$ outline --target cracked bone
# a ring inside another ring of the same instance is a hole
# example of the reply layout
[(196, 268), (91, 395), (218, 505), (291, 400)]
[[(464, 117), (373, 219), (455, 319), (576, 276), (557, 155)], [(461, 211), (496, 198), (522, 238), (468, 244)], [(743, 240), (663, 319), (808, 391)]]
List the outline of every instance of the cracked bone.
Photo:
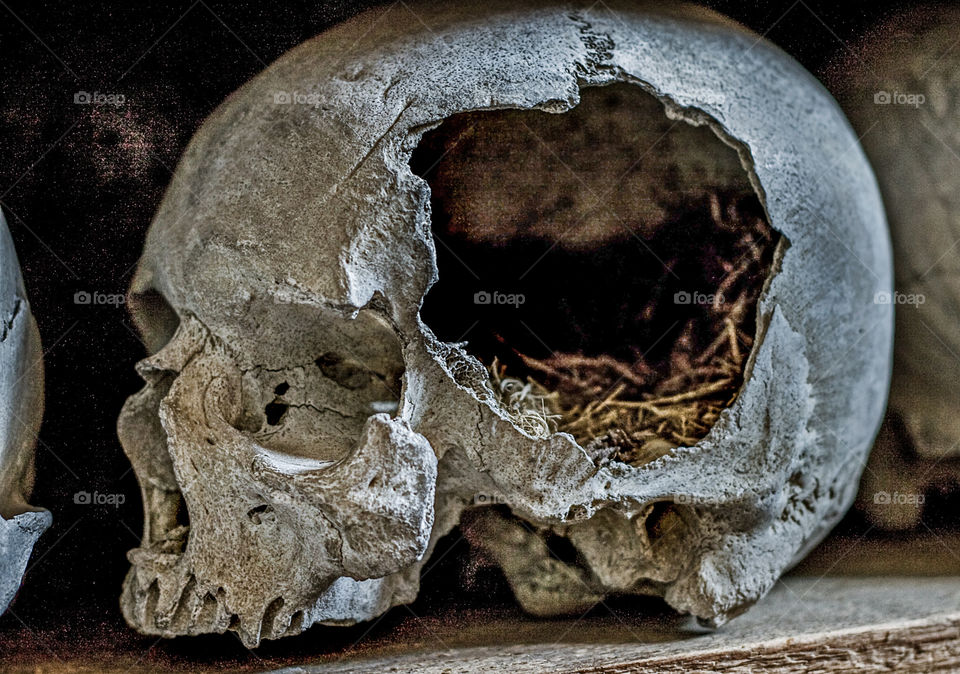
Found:
[(43, 379), (42, 354), (37, 326), (30, 311), (15, 250), (3, 215), (0, 211), (0, 337), (0, 614), (7, 609), (18, 590), (36, 540), (50, 526), (51, 516), (48, 511), (31, 506), (28, 502), (34, 479), (34, 449), (41, 420), (43, 405)]
[[(246, 644), (300, 632), (315, 623), (346, 624), (371, 618), (417, 596), (420, 568), (438, 542), (472, 508), (520, 601), (537, 614), (561, 613), (612, 593), (653, 594), (711, 624), (721, 624), (756, 602), (847, 510), (883, 408), (889, 376), (892, 312), (872, 298), (890, 289), (890, 259), (884, 217), (872, 174), (841, 112), (819, 84), (785, 54), (724, 18), (692, 6), (657, 8), (613, 1), (609, 9), (545, 2), (522, 4), (494, 1), (479, 7), (416, 4), (381, 22), (375, 13), (344, 23), (291, 51), (237, 91), (207, 120), (188, 146), (151, 227), (130, 295), (130, 307), (152, 354), (138, 366), (147, 386), (124, 406), (118, 431), (144, 492), (145, 533), (124, 586), (122, 605), (128, 623), (146, 633), (168, 636), (237, 630)], [(734, 158), (710, 168), (720, 185), (748, 184), (782, 241), (762, 296), (743, 388), (703, 440), (642, 465), (596, 464), (569, 433), (532, 434), (517, 426), (493, 392), (487, 367), (457, 342), (441, 341), (419, 315), (422, 301), (438, 276), (428, 184), (410, 170), (410, 157), (424, 133), (459, 113), (510, 108), (561, 115), (587, 103), (587, 90), (608, 85), (639, 88), (661, 120), (707, 141), (659, 159), (682, 187), (725, 151)], [(549, 536), (565, 537), (579, 552), (579, 563), (551, 561), (542, 543)], [(500, 510), (476, 505), (479, 493)]]
[[(119, 432), (137, 471), (148, 507), (147, 544), (130, 555), (135, 567), (126, 581), (123, 604), (128, 619), (165, 635), (221, 631), (232, 626), (248, 644), (298, 631), (318, 619), (335, 620), (339, 607), (311, 606), (318, 588), (329, 591), (339, 579), (378, 579), (417, 561), (425, 551), (432, 522), (436, 456), (424, 438), (411, 432), (405, 423), (381, 413), (354, 418), (355, 445), (342, 448), (341, 457), (310, 455), (311, 448), (295, 448), (268, 433), (244, 434), (243, 390), (245, 377), (224, 347), (194, 318), (187, 316), (168, 346), (139, 366), (149, 385), (127, 403)], [(167, 437), (168, 460), (162, 461), (137, 443), (147, 437), (155, 443), (157, 428), (143, 429), (138, 423), (152, 423), (154, 414)], [(189, 526), (178, 523), (178, 510), (189, 511)], [(355, 594), (368, 592), (369, 584), (355, 583)], [(333, 409), (332, 417), (350, 416)], [(311, 414), (322, 415), (320, 408), (312, 407)], [(150, 409), (150, 417), (135, 412)], [(328, 450), (339, 438), (321, 447)], [(365, 605), (351, 597), (361, 611)]]

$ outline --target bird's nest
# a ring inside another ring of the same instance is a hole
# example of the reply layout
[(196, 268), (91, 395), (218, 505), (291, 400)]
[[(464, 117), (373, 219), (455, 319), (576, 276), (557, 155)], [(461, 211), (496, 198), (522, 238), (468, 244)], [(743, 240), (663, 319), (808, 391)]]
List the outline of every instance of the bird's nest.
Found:
[(709, 211), (718, 229), (737, 232), (732, 246), (725, 247), (723, 267), (727, 272), (710, 295), (692, 291), (673, 298), (680, 304), (687, 300), (698, 305), (675, 339), (667, 357), (658, 363), (649, 362), (640, 354), (632, 363), (606, 355), (556, 353), (540, 360), (513, 350), (514, 362), (521, 362), (527, 372), (516, 375), (494, 358), (489, 367), (491, 382), (504, 410), (520, 428), (537, 438), (557, 432), (569, 432), (597, 463), (617, 461), (639, 466), (669, 453), (676, 447), (691, 446), (704, 438), (726, 408), (735, 400), (743, 383), (745, 363), (752, 347), (757, 302), (773, 264), (772, 230), (760, 216), (745, 216), (733, 206), (722, 209), (718, 200), (712, 198)]

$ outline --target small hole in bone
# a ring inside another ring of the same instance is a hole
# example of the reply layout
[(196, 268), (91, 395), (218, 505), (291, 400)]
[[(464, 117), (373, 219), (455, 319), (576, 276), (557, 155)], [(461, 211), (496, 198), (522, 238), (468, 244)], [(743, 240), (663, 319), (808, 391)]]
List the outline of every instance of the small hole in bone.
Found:
[(568, 538), (554, 534), (550, 534), (543, 539), (550, 553), (551, 557), (569, 566), (577, 566), (582, 563), (579, 553), (573, 544)]
[(182, 495), (178, 491), (178, 499), (175, 519), (177, 527), (182, 527), (189, 530), (190, 523), (189, 514), (186, 502)]
[(649, 540), (653, 542), (669, 532), (678, 520), (674, 519), (676, 513), (672, 503), (665, 501), (658, 501), (651, 505), (648, 513), (644, 521), (644, 526)]
[(244, 372), (241, 390), (241, 411), (231, 421), (234, 428), (251, 437), (261, 446), (280, 453), (324, 461), (336, 461), (346, 455), (362, 437), (367, 418), (378, 413), (396, 414), (403, 387), (404, 365), (401, 344), (392, 325), (380, 312), (391, 311), (385, 300), (376, 301), (376, 295), (370, 302), (371, 308), (361, 310), (354, 318), (346, 318), (322, 309), (292, 305), (284, 305), (285, 321), (300, 326), (300, 330), (277, 348), (278, 360)]
[(478, 111), (452, 116), (425, 135), (411, 157), (411, 169), (429, 183), (439, 279), (424, 300), (421, 316), (441, 340), (461, 343), (489, 369), (488, 382), (470, 382), (482, 396), (492, 388), (495, 403), (521, 429), (539, 438), (568, 431), (598, 464), (614, 461), (642, 465), (702, 440), (739, 393), (756, 326), (756, 303), (771, 272), (778, 234), (772, 230), (736, 151), (708, 128), (667, 119), (661, 103), (636, 85), (583, 88), (580, 105), (560, 115), (533, 110)]
[(264, 521), (265, 517), (273, 512), (273, 507), (268, 504), (262, 504), (250, 509), (247, 513), (247, 517), (255, 524), (260, 524)]
[(274, 401), (265, 406), (264, 411), (266, 418), (267, 424), (271, 426), (275, 426), (279, 424), (281, 420), (290, 407), (282, 402)]

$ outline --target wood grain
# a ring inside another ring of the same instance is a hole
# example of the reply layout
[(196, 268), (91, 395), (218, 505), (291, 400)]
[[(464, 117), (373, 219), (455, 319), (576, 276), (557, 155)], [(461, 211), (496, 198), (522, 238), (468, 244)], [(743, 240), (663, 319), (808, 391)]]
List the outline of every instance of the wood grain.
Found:
[(395, 644), (384, 643), (356, 657), (326, 658), (320, 662), (278, 670), (286, 673), (371, 672), (375, 671), (445, 673), (477, 671), (542, 672), (656, 672), (843, 671), (960, 671), (960, 578), (792, 578), (782, 581), (768, 597), (743, 616), (716, 632), (702, 633), (688, 624), (665, 625), (663, 617), (597, 625), (588, 620), (573, 622), (545, 621), (534, 626), (504, 622), (466, 627), (434, 625), (434, 641), (417, 651), (398, 652)]

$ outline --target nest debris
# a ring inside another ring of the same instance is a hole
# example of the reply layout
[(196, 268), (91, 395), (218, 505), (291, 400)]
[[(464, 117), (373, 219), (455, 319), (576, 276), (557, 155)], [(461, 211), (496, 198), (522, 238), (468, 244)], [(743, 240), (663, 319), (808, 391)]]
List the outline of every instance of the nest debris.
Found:
[(614, 461), (640, 466), (672, 452), (676, 447), (691, 446), (704, 438), (726, 408), (734, 402), (743, 383), (745, 363), (752, 347), (757, 302), (772, 267), (772, 230), (761, 217), (745, 218), (734, 208), (721, 209), (718, 199), (711, 197), (710, 212), (717, 226), (740, 234), (724, 267), (728, 270), (708, 302), (686, 321), (663, 363), (650, 363), (641, 355), (632, 363), (608, 356), (558, 352), (539, 360), (513, 350), (528, 371), (526, 378), (511, 375), (496, 357), (489, 366), (491, 381), (504, 409), (518, 427), (540, 439), (556, 432), (569, 432), (598, 465)]

